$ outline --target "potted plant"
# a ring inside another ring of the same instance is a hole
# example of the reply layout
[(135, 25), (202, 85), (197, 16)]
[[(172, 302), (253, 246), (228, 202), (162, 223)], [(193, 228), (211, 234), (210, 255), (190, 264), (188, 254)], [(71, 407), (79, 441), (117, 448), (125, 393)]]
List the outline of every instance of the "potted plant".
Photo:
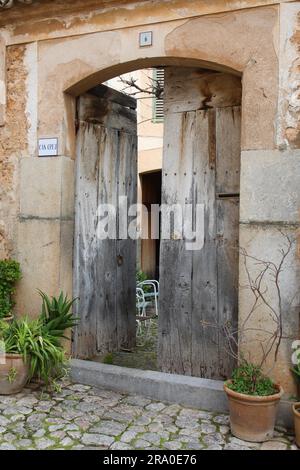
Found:
[[(279, 256), (276, 262), (269, 260), (263, 260), (248, 254), (245, 249), (241, 249), (241, 256), (245, 270), (245, 283), (244, 288), (249, 289), (253, 296), (253, 301), (249, 305), (249, 311), (239, 328), (234, 329), (226, 324), (223, 328), (229, 346), (228, 350), (234, 357), (238, 365), (224, 385), (224, 389), (227, 395), (229, 403), (231, 432), (235, 436), (246, 441), (261, 442), (271, 439), (273, 435), (278, 406), (283, 390), (279, 384), (273, 382), (269, 375), (275, 367), (283, 335), (283, 314), (286, 308), (282, 301), (283, 296), (281, 291), (280, 278), (286, 260), (291, 251), (294, 241), (287, 235), (282, 233), (285, 240), (284, 246), (279, 251)], [(258, 344), (255, 360), (251, 360), (250, 353), (246, 360), (247, 342), (250, 334), (254, 336)], [(260, 326), (261, 317), (254, 317), (262, 306), (267, 313), (269, 326), (265, 329)], [(269, 296), (268, 292), (272, 290), (272, 296)], [(252, 263), (251, 269), (248, 263)]]
[(294, 421), (295, 425), (296, 444), (300, 449), (300, 402), (293, 404)]
[[(293, 367), (292, 370), (295, 376), (297, 382), (298, 398), (300, 401), (300, 340), (293, 341), (292, 347), (293, 351), (292, 358)], [(293, 404), (293, 410), (295, 427), (296, 443), (299, 448), (300, 446), (300, 402)]]
[(0, 371), (0, 395), (8, 395), (15, 394), (21, 392), (21, 391), (28, 381), (28, 365), (25, 363), (22, 355), (14, 354), (5, 354), (3, 364), (1, 360)]
[(260, 366), (250, 363), (245, 362), (238, 367), (234, 371), (231, 379), (224, 383), (224, 389), (227, 395), (229, 402), (231, 433), (235, 436), (246, 441), (257, 442), (262, 442), (271, 438), (273, 435), (278, 404), (282, 395), (283, 391), (281, 387), (273, 382), (270, 378), (264, 375)]
[(12, 313), (12, 309), (14, 305), (13, 296), (16, 282), (21, 279), (21, 272), (19, 263), (17, 261), (10, 259), (6, 259), (4, 260), (0, 260), (0, 319), (6, 321), (12, 321), (13, 318)]
[(9, 333), (10, 324), (0, 319), (0, 394), (7, 395), (14, 394), (20, 392), (28, 381), (28, 377), (29, 373), (28, 366), (25, 362), (23, 356), (20, 354), (12, 354), (6, 352), (6, 347), (4, 338), (6, 338)]
[(43, 301), (41, 313), (37, 319), (33, 320), (24, 317), (19, 319), (15, 319), (9, 324), (2, 322), (0, 330), (0, 336), (2, 343), (3, 354), (1, 355), (0, 368), (0, 394), (12, 394), (18, 392), (33, 378), (48, 385), (54, 383), (57, 378), (64, 374), (66, 359), (65, 352), (62, 343), (62, 338), (64, 338), (65, 330), (72, 327), (76, 324), (76, 320), (70, 312), (74, 300), (69, 301), (66, 296), (61, 293), (58, 299), (54, 297), (51, 299), (45, 294), (40, 291)]

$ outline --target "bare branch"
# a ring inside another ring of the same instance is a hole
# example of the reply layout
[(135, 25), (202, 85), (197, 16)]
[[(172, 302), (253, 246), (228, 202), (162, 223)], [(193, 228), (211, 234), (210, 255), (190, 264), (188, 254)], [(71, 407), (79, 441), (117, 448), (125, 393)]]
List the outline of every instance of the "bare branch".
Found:
[[(14, 0), (0, 0), (0, 8), (6, 9), (10, 8), (14, 6)], [(18, 0), (20, 3), (31, 4), (33, 0)]]
[[(253, 341), (258, 342), (262, 353), (261, 361), (258, 366), (262, 367), (266, 364), (270, 354), (274, 352), (274, 365), (277, 360), (282, 339), (292, 339), (292, 337), (284, 335), (283, 330), (283, 306), (280, 279), (286, 261), (296, 240), (291, 239), (286, 233), (279, 231), (284, 238), (283, 246), (278, 251), (280, 257), (278, 262), (261, 259), (249, 254), (244, 248), (240, 248), (240, 255), (243, 259), (243, 264), (247, 281), (241, 288), (249, 290), (253, 296), (253, 301), (249, 308), (249, 312), (246, 316), (239, 328), (232, 328), (230, 324), (220, 325), (213, 325), (207, 322), (201, 322), (203, 325), (217, 328), (221, 330), (226, 339), (227, 346), (224, 348), (228, 354), (239, 362), (249, 362), (240, 351), (240, 347), (246, 337), (248, 344), (251, 340), (247, 339), (247, 334), (254, 332), (256, 336)], [(260, 307), (264, 307), (264, 311), (272, 322), (268, 329), (264, 328), (253, 327), (251, 324), (257, 311)], [(275, 286), (275, 294), (270, 299), (267, 297), (269, 292), (270, 282)], [(250, 260), (258, 273), (253, 274), (253, 270), (248, 265)], [(263, 336), (263, 340), (257, 336), (260, 332)], [(292, 298), (292, 302), (299, 293), (298, 291)]]
[[(154, 98), (161, 99), (163, 98), (164, 91), (164, 87), (160, 81), (150, 77), (147, 77), (150, 81), (149, 85), (145, 87), (140, 86), (137, 82), (139, 81), (130, 76), (129, 79), (124, 78), (124, 76), (119, 76), (119, 81), (125, 85), (126, 85), (122, 91), (127, 94), (131, 96), (135, 96), (144, 95), (144, 94), (149, 95)], [(133, 89), (136, 91), (127, 91)]]

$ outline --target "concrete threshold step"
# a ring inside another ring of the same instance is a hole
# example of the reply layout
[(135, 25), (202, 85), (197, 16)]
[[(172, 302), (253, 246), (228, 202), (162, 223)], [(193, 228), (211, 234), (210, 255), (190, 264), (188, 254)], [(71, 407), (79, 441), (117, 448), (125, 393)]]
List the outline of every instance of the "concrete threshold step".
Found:
[[(228, 412), (228, 405), (227, 398), (223, 390), (223, 382), (218, 380), (214, 380), (167, 373), (122, 367), (83, 360), (73, 359), (71, 362), (71, 379), (75, 382), (125, 393), (141, 395), (155, 400), (178, 404), (207, 411), (212, 411), (217, 413)], [(289, 429), (293, 428), (293, 420), (291, 406), (291, 402), (287, 400), (281, 400), (278, 413), (277, 424), (285, 427)]]

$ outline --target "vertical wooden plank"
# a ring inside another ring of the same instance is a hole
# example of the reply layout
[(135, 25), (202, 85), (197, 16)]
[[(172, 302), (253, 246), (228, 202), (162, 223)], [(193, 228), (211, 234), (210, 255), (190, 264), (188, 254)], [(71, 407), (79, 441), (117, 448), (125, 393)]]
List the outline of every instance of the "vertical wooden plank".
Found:
[(231, 376), (231, 372), (238, 362), (230, 353), (228, 341), (222, 330), (226, 324), (234, 332), (238, 326), (238, 256), (239, 202), (239, 198), (229, 198), (227, 199), (221, 199), (217, 201), (218, 246), (217, 247), (217, 261), (218, 289), (217, 293), (218, 299), (218, 312), (220, 332), (218, 350), (219, 348), (219, 377), (225, 379)]
[[(135, 295), (136, 257), (136, 240), (128, 239), (118, 239), (117, 244), (117, 264), (117, 277), (116, 275), (117, 282), (116, 286), (117, 292), (117, 320), (118, 342), (119, 348), (123, 348), (130, 349), (134, 347), (136, 342)], [(119, 152), (118, 175), (117, 187), (118, 197), (127, 197), (128, 208), (137, 202), (137, 136), (133, 134), (122, 131), (119, 135)], [(135, 217), (129, 219), (130, 224), (134, 222)], [(123, 223), (120, 219), (118, 223)]]
[(233, 106), (235, 107), (220, 108), (216, 110), (216, 146), (217, 156), (216, 179), (216, 190), (217, 194), (224, 194), (229, 193), (234, 194), (238, 194), (240, 189), (240, 164), (241, 142), (241, 110), (240, 106)]
[[(240, 107), (217, 109), (216, 134), (216, 143), (217, 157), (216, 178), (217, 182), (216, 187), (218, 196), (217, 203), (217, 222), (218, 244), (217, 248), (218, 256), (218, 303), (219, 325), (221, 330), (226, 324), (231, 330), (236, 330), (238, 325), (238, 267), (239, 199), (240, 177), (240, 147), (241, 125), (241, 112)], [(229, 352), (228, 340), (221, 332), (219, 340), (219, 351), (220, 377), (225, 378), (229, 377), (237, 362)]]
[(217, 289), (217, 263), (216, 240), (216, 216), (215, 193), (215, 159), (216, 155), (215, 142), (215, 110), (197, 111), (196, 129), (193, 138), (195, 148), (194, 167), (194, 202), (204, 204), (204, 245), (202, 249), (193, 251), (193, 275), (191, 287), (193, 296), (192, 351), (193, 375), (203, 377), (218, 378), (218, 306)]
[[(116, 269), (116, 239), (98, 239), (97, 244), (98, 269), (97, 276), (94, 284), (94, 288), (97, 293), (97, 305), (94, 314), (97, 319), (96, 327), (97, 331), (97, 353), (104, 353), (112, 351), (118, 348), (117, 336), (116, 289), (117, 282)], [(99, 126), (100, 135), (101, 135), (98, 158), (99, 160), (99, 178), (97, 198), (98, 207), (105, 204), (111, 204), (115, 209), (117, 206), (117, 169), (116, 161), (118, 158), (118, 147), (119, 131)]]
[[(185, 241), (180, 239), (180, 234), (174, 232), (171, 240), (161, 240), (160, 268), (160, 294), (159, 337), (159, 363), (162, 370), (169, 372), (191, 375), (191, 362), (192, 308), (191, 284), (192, 268), (192, 253), (185, 250)], [(183, 205), (191, 200), (191, 189), (193, 176), (192, 169), (192, 149), (190, 136), (195, 124), (195, 113), (169, 114), (164, 134), (164, 153), (162, 175), (162, 203), (170, 206), (178, 204)], [(168, 218), (162, 216), (162, 234), (167, 234), (169, 223)]]
[(91, 227), (94, 227), (96, 218), (97, 206), (98, 166), (98, 135), (93, 126), (85, 123), (81, 123), (78, 135), (77, 158), (77, 175), (81, 176), (77, 178), (76, 189), (76, 210), (74, 264), (74, 293), (75, 297), (79, 297), (79, 301), (75, 305), (75, 315), (80, 317), (80, 322), (74, 333), (74, 350), (77, 357), (88, 358), (96, 353), (96, 317), (94, 314), (94, 306), (96, 299), (96, 293), (94, 287), (95, 281), (97, 278), (97, 263), (95, 263), (95, 257), (97, 242), (95, 238), (91, 238)]

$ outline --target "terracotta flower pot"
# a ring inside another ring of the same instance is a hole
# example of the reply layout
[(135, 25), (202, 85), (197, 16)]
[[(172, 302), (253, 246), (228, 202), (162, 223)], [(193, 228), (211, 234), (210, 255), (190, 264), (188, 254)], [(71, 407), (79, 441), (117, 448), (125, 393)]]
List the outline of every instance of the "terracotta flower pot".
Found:
[(295, 403), (293, 406), (294, 419), (295, 427), (296, 443), (299, 448), (300, 448), (300, 401), (299, 403)]
[(279, 402), (283, 393), (281, 386), (276, 386), (278, 393), (270, 396), (253, 396), (239, 393), (234, 391), (227, 387), (225, 382), (224, 388), (229, 401), (230, 419), (231, 431), (233, 435), (243, 440), (253, 442), (263, 442), (273, 437), (276, 415)]
[(8, 354), (6, 355), (0, 356), (0, 395), (6, 395), (15, 394), (21, 391), (26, 384), (28, 380), (28, 366), (24, 362), (22, 355)]

